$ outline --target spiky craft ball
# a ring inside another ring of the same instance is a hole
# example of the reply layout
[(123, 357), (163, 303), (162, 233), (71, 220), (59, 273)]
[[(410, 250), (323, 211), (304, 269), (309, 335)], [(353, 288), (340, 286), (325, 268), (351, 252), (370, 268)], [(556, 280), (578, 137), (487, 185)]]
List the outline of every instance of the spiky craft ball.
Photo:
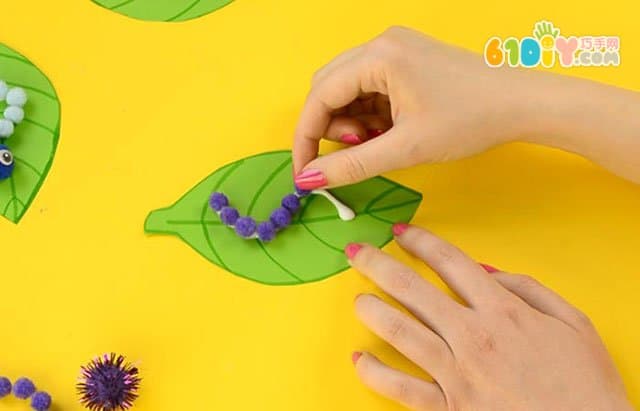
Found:
[(138, 391), (141, 379), (137, 368), (131, 364), (125, 362), (125, 357), (111, 353), (96, 358), (81, 369), (81, 375), (77, 387), (81, 403), (91, 411), (113, 411), (120, 410), (124, 411), (130, 409), (138, 396)]

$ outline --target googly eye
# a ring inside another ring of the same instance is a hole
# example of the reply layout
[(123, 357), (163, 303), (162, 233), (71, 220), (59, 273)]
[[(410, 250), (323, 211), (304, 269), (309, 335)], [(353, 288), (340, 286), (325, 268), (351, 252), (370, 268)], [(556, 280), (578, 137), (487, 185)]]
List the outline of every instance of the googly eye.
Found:
[(10, 166), (13, 164), (14, 160), (13, 154), (8, 150), (4, 149), (0, 149), (0, 164), (4, 166)]

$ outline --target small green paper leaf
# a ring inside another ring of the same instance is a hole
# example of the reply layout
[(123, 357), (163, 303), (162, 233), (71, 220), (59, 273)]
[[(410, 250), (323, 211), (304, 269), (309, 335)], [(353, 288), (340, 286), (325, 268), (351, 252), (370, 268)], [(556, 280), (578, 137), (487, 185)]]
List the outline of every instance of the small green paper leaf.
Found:
[(156, 21), (175, 22), (184, 21), (197, 18), (210, 13), (232, 2), (234, 0), (92, 0), (97, 4), (105, 8), (123, 15), (141, 20)]
[(0, 79), (4, 80), (10, 87), (20, 86), (28, 93), (28, 101), (24, 107), (25, 119), (15, 127), (14, 135), (6, 139), (0, 139), (0, 143), (7, 145), (14, 155), (15, 166), (12, 176), (8, 179), (0, 181), (0, 213), (16, 224), (22, 217), (37, 194), (50, 169), (58, 142), (60, 126), (60, 104), (54, 88), (46, 76), (26, 58), (4, 45), (0, 44)]
[(237, 236), (233, 230), (223, 225), (216, 214), (209, 208), (208, 201), (211, 192), (218, 191), (225, 193), (242, 215), (249, 215), (260, 221), (265, 221), (273, 210), (278, 207), (283, 196), (293, 191), (291, 172), (291, 153), (287, 151), (276, 151), (249, 157), (224, 166), (196, 185), (172, 206), (151, 212), (145, 223), (145, 232), (150, 233), (170, 234), (178, 236), (199, 253), (215, 264), (239, 276), (268, 285), (287, 285), (305, 283), (321, 280), (347, 269), (348, 265), (343, 249), (350, 242), (366, 242), (380, 247), (392, 240), (391, 225), (396, 222), (407, 222), (412, 218), (422, 199), (421, 194), (385, 178), (377, 177), (358, 184), (331, 190), (337, 197), (357, 212), (357, 218), (347, 222), (340, 220), (333, 205), (319, 195), (305, 198), (291, 225), (277, 235), (276, 239), (269, 243), (263, 243), (258, 240), (246, 240)]

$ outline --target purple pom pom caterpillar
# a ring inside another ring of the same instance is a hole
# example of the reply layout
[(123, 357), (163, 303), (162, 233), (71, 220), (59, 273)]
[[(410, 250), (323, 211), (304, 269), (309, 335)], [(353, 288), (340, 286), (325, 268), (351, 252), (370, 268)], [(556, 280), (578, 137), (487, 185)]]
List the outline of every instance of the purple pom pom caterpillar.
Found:
[(291, 223), (293, 216), (300, 210), (300, 199), (308, 196), (312, 194), (320, 195), (326, 198), (333, 204), (337, 211), (340, 218), (344, 221), (348, 221), (355, 218), (355, 212), (326, 190), (321, 189), (310, 191), (296, 188), (295, 193), (286, 195), (281, 202), (281, 206), (275, 209), (271, 214), (268, 221), (261, 222), (257, 222), (252, 217), (246, 216), (240, 216), (238, 210), (230, 206), (229, 200), (225, 194), (218, 192), (212, 193), (209, 199), (209, 205), (212, 210), (217, 213), (223, 224), (235, 230), (236, 234), (241, 237), (247, 239), (257, 239), (263, 242), (268, 242), (273, 240), (276, 236), (277, 232), (286, 228)]

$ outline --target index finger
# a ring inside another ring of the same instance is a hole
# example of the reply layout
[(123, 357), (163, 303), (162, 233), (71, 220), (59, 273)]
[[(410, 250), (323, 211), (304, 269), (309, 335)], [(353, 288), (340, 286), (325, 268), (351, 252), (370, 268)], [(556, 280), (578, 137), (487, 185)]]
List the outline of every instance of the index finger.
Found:
[(476, 262), (455, 246), (441, 239), (425, 229), (405, 224), (395, 224), (394, 233), (399, 244), (406, 250), (421, 259), (435, 271), (449, 287), (461, 297), (473, 308), (484, 305), (489, 302), (495, 301), (501, 298), (508, 298), (508, 292), (496, 282), (495, 278), (490, 275)]
[(302, 110), (294, 135), (293, 154), (294, 173), (298, 174), (308, 163), (317, 157), (319, 142), (325, 134), (332, 117), (333, 111), (347, 105), (359, 97), (362, 93), (383, 92), (361, 80), (367, 76), (362, 74), (367, 70), (366, 58), (361, 54), (351, 60), (344, 62), (325, 75), (312, 86)]

